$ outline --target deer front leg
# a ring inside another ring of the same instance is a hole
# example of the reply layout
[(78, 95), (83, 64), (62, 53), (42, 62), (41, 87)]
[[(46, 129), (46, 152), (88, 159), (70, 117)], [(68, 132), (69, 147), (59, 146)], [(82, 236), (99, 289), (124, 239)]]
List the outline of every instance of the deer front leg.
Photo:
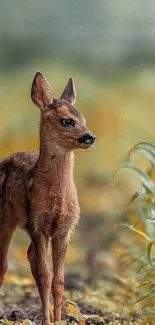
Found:
[(31, 236), (32, 242), (28, 250), (28, 259), (30, 263), (32, 273), (37, 285), (41, 300), (42, 304), (43, 320), (42, 324), (45, 325), (50, 325), (50, 321), (53, 321), (53, 316), (51, 312), (50, 311), (50, 304), (49, 306), (51, 287), (51, 274), (47, 266), (47, 255), (48, 239), (42, 234), (38, 235), (40, 236)]
[(64, 239), (55, 237), (52, 242), (52, 247), (53, 267), (53, 273), (52, 290), (54, 305), (54, 321), (60, 321), (61, 319), (61, 312), (62, 298), (64, 286), (64, 262), (67, 250), (68, 243), (67, 238)]

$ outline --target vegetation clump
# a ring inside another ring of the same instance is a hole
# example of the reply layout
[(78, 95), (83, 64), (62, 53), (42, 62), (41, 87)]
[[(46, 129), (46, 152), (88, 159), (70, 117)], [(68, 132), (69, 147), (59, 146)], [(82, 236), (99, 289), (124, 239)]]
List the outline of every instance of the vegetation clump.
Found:
[[(125, 163), (121, 168), (121, 171), (126, 170), (130, 176), (130, 181), (134, 179), (140, 182), (140, 185), (131, 198), (129, 203), (126, 208), (126, 212), (128, 216), (129, 223), (124, 222), (120, 226), (126, 227), (136, 234), (135, 242), (130, 245), (123, 256), (128, 262), (128, 268), (129, 266), (129, 260), (134, 268), (134, 272), (130, 274), (132, 281), (132, 285), (128, 286), (127, 300), (130, 304), (130, 312), (128, 322), (129, 325), (135, 312), (142, 314), (143, 318), (143, 324), (155, 324), (155, 184), (154, 180), (155, 160), (155, 146), (148, 143), (139, 143), (130, 151)], [(135, 166), (136, 159), (139, 154), (141, 155), (141, 159), (146, 158), (149, 162), (149, 168), (148, 165), (146, 171), (143, 165), (143, 169)]]

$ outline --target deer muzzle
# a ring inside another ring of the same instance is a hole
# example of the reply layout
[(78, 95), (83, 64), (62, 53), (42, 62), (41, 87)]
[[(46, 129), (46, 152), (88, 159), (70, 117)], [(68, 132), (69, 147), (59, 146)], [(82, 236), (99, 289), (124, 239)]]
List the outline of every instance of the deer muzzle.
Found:
[(90, 147), (95, 143), (96, 137), (94, 134), (86, 134), (82, 136), (83, 137), (78, 138), (78, 142), (79, 142), (82, 148), (88, 148)]

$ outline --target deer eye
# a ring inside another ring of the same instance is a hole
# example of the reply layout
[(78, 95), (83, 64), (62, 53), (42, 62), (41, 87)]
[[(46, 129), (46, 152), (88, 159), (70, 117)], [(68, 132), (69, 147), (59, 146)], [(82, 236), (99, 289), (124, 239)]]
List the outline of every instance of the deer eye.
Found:
[(70, 126), (74, 127), (75, 125), (75, 121), (72, 119), (61, 119), (60, 121), (63, 126), (66, 127), (70, 127)]

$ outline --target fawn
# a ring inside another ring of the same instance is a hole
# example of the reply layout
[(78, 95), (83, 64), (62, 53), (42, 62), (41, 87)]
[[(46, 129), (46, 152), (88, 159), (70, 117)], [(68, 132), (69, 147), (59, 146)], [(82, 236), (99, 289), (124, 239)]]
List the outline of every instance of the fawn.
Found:
[[(76, 98), (74, 83), (71, 77), (59, 100), (54, 99), (52, 87), (40, 72), (37, 72), (32, 83), (31, 94), (31, 98), (35, 105), (39, 107), (41, 112), (40, 131), (40, 152), (17, 152), (0, 162), (0, 286), (2, 285), (5, 274), (7, 270), (7, 252), (14, 232), (17, 226), (26, 230), (30, 236), (31, 242), (27, 254), (30, 263), (32, 274), (36, 282), (41, 299), (43, 316), (43, 325), (50, 325), (50, 322), (61, 320), (61, 308), (64, 283), (64, 261), (70, 236), (74, 229), (78, 221), (80, 212), (78, 202), (76, 190), (73, 178), (73, 167), (74, 161), (73, 150), (79, 148), (88, 148), (94, 144), (95, 140), (95, 136), (87, 129), (84, 118), (78, 109), (73, 106)], [(50, 241), (52, 248), (53, 270), (53, 279), (51, 282), (51, 273), (48, 268), (47, 263), (47, 249)], [(54, 316), (50, 309), (50, 298), (51, 284), (54, 303)]]

